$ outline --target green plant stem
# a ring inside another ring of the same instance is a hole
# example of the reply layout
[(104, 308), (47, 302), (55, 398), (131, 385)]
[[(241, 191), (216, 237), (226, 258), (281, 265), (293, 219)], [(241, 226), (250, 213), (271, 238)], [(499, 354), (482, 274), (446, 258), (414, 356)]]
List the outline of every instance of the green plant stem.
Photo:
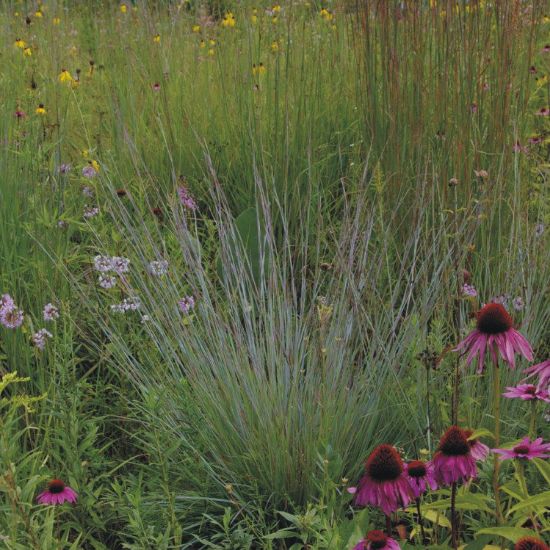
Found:
[[(516, 472), (516, 476), (521, 490), (525, 499), (529, 498), (529, 496), (526, 479), (525, 479), (523, 459), (514, 459), (514, 465)], [(537, 522), (536, 521), (536, 517), (531, 510), (529, 516), (533, 529), (538, 532), (539, 531)]]
[[(494, 384), (493, 401), (494, 431), (495, 447), (498, 447), (500, 443), (500, 369), (497, 361), (494, 370)], [(500, 462), (498, 454), (494, 454), (494, 466), (492, 480), (495, 501), (496, 521), (499, 526), (502, 522), (502, 513), (499, 489), (499, 482)]]
[(534, 438), (536, 434), (536, 416), (537, 400), (533, 399), (531, 402), (530, 418), (528, 435), (530, 439)]
[(418, 519), (421, 535), (422, 545), (426, 545), (427, 544), (427, 540), (424, 528), (421, 510), (420, 503), (420, 498), (416, 498), (416, 504)]
[(453, 550), (457, 550), (458, 546), (458, 523), (456, 511), (456, 500), (457, 484), (458, 483), (454, 482), (451, 487), (451, 538), (452, 546)]

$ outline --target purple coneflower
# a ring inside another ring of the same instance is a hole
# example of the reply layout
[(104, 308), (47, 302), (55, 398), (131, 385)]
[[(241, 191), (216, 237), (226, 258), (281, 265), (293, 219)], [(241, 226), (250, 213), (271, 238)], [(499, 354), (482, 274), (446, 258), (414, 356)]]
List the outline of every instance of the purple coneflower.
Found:
[(152, 87), (153, 91), (157, 91), (156, 92), (160, 91), (161, 85), (160, 87), (160, 83), (156, 82), (152, 85)]
[(550, 51), (550, 45), (546, 44), (548, 45), (545, 45), (541, 51), (543, 52), (541, 53), (549, 53)]
[(477, 461), (484, 461), (487, 457), (490, 451), (489, 447), (476, 438), (472, 438), (473, 430), (467, 429), (464, 432), (469, 444), (472, 457)]
[(54, 479), (49, 482), (45, 491), (38, 495), (37, 500), (38, 504), (55, 505), (62, 504), (65, 502), (76, 503), (77, 497), (77, 493), (60, 479)]
[(405, 467), (406, 477), (411, 487), (415, 499), (418, 498), (427, 491), (428, 487), (432, 490), (437, 490), (437, 484), (434, 472), (434, 468), (431, 462), (426, 462), (419, 460), (408, 462)]
[(467, 358), (467, 365), (471, 364), (474, 358), (478, 356), (478, 373), (483, 372), (486, 351), (490, 351), (494, 362), (497, 363), (497, 349), (502, 357), (513, 369), (515, 365), (515, 354), (519, 353), (531, 362), (533, 358), (533, 353), (530, 345), (523, 335), (513, 328), (512, 318), (501, 304), (488, 303), (476, 314), (477, 326), (463, 341), (458, 344), (454, 351), (465, 350), (469, 352)]
[(400, 550), (400, 546), (395, 540), (388, 536), (383, 531), (377, 530), (372, 530), (367, 533), (365, 539), (360, 540), (358, 544), (354, 546), (353, 550)]
[(387, 516), (401, 507), (407, 506), (412, 498), (412, 490), (404, 474), (404, 467), (403, 462), (398, 452), (392, 445), (382, 444), (375, 448), (368, 458), (365, 465), (365, 474), (358, 484), (355, 500), (356, 504), (362, 506), (372, 505), (380, 508)]
[(523, 537), (518, 540), (517, 541), (514, 546), (514, 550), (550, 550), (550, 548), (545, 542), (540, 539), (533, 537)]
[(550, 115), (550, 109), (548, 108), (541, 108), (534, 114), (537, 116), (543, 116), (545, 117)]
[(541, 400), (541, 401), (550, 402), (549, 392), (532, 384), (521, 384), (515, 387), (508, 387), (505, 389), (509, 391), (502, 394), (504, 397), (511, 398), (517, 398), (528, 401)]
[(525, 459), (530, 460), (534, 458), (546, 458), (550, 457), (550, 443), (543, 443), (543, 438), (538, 438), (533, 441), (530, 441), (529, 437), (525, 437), (519, 444), (510, 449), (492, 449), (493, 452), (499, 454), (505, 459)]
[(550, 358), (548, 360), (530, 367), (523, 371), (528, 374), (527, 378), (534, 376), (538, 376), (539, 380), (538, 387), (546, 389), (550, 384)]
[(71, 164), (67, 163), (62, 163), (59, 167), (58, 169), (59, 173), (64, 175), (70, 172), (71, 168)]
[(436, 480), (439, 485), (449, 485), (461, 480), (465, 482), (477, 476), (477, 471), (475, 459), (472, 455), (466, 432), (457, 426), (451, 426), (441, 438), (438, 449), (434, 456), (432, 461)]

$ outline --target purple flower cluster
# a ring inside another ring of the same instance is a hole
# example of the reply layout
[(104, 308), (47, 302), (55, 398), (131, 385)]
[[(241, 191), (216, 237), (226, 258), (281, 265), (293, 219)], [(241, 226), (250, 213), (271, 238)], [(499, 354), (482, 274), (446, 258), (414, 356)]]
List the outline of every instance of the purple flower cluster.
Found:
[(51, 303), (49, 303), (44, 306), (43, 311), (43, 317), (45, 321), (53, 321), (59, 318), (59, 311), (57, 307)]
[(125, 313), (128, 311), (135, 311), (141, 307), (141, 302), (138, 297), (125, 298), (121, 303), (111, 305), (111, 310), (115, 313)]
[(14, 329), (19, 327), (22, 325), (24, 318), (24, 314), (22, 310), (16, 306), (14, 299), (8, 294), (3, 294), (0, 298), (0, 324), (7, 328)]
[(464, 296), (472, 297), (476, 297), (478, 295), (477, 291), (474, 286), (471, 285), (467, 283), (463, 285), (462, 290)]
[(45, 349), (46, 343), (48, 338), (52, 338), (52, 335), (47, 329), (43, 328), (33, 334), (31, 338), (33, 345), (37, 348), (42, 351)]
[(197, 204), (193, 197), (190, 194), (188, 190), (185, 186), (180, 186), (177, 191), (181, 204), (186, 208), (193, 211), (197, 209)]
[(107, 273), (113, 271), (120, 275), (129, 272), (130, 260), (126, 258), (117, 256), (103, 256), (99, 255), (94, 257), (94, 269), (101, 273)]
[(158, 261), (152, 261), (149, 263), (148, 270), (152, 275), (160, 277), (164, 275), (168, 272), (168, 268), (169, 264), (167, 260), (160, 260)]
[(191, 311), (195, 306), (195, 300), (193, 296), (189, 295), (187, 296), (186, 296), (182, 299), (178, 301), (178, 305), (181, 311), (185, 314), (189, 314)]

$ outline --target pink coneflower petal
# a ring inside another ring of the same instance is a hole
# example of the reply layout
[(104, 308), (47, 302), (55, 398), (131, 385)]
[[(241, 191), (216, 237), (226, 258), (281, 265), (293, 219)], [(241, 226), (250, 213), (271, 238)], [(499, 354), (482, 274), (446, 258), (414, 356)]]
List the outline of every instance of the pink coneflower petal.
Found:
[(493, 452), (500, 455), (505, 459), (525, 459), (530, 460), (534, 458), (546, 458), (550, 457), (550, 443), (543, 443), (543, 438), (538, 438), (533, 441), (530, 441), (529, 437), (525, 437), (520, 443), (510, 449), (492, 449)]
[(375, 506), (380, 508), (387, 516), (400, 508), (407, 506), (413, 496), (412, 491), (404, 475), (403, 462), (399, 454), (392, 445), (379, 445), (371, 454), (367, 460), (365, 467), (365, 474), (358, 485), (354, 503), (360, 506)]
[(450, 485), (461, 480), (465, 482), (477, 476), (477, 470), (475, 460), (471, 453), (471, 449), (467, 437), (467, 433), (457, 426), (451, 426), (441, 438), (438, 449), (433, 458), (432, 462), (434, 469), (435, 479), (439, 485)]
[(53, 479), (48, 484), (47, 489), (38, 495), (37, 500), (38, 504), (53, 505), (63, 504), (64, 502), (75, 503), (78, 496), (76, 492), (59, 479)]
[(537, 375), (539, 380), (538, 386), (542, 389), (547, 389), (550, 383), (550, 359), (530, 367), (523, 371), (528, 374), (527, 379)]
[(476, 314), (477, 326), (469, 335), (455, 347), (454, 351), (467, 351), (466, 366), (470, 365), (477, 356), (478, 360), (478, 373), (483, 372), (485, 356), (488, 350), (493, 361), (497, 365), (498, 354), (511, 368), (515, 368), (515, 355), (520, 354), (528, 360), (532, 360), (533, 354), (530, 344), (523, 335), (513, 328), (513, 320), (502, 304), (492, 302), (487, 304)]

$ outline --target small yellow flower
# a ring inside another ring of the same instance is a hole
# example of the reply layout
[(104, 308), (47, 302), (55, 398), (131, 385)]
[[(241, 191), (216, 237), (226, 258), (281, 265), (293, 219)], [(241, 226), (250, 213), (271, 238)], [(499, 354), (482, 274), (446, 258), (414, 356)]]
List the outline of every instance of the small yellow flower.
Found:
[(201, 40), (200, 43), (200, 48), (205, 48), (206, 46), (206, 42), (203, 40)]
[(271, 19), (271, 21), (274, 25), (275, 24), (278, 22), (278, 18), (277, 16), (273, 16)]
[(100, 170), (100, 166), (97, 160), (92, 160), (88, 163), (94, 168), (96, 172), (99, 172)]
[(30, 47), (26, 47), (23, 51), (24, 55), (28, 57), (32, 56), (32, 49)]
[(281, 10), (281, 6), (277, 4), (276, 4), (272, 6), (271, 11), (275, 13), (279, 13)]
[(120, 12), (124, 14), (125, 13), (127, 12), (127, 5), (123, 3), (124, 4), (120, 4)]
[(271, 44), (271, 50), (274, 54), (275, 53), (279, 51), (279, 42), (277, 41), (273, 41)]
[(320, 10), (320, 16), (326, 21), (330, 21), (332, 20), (334, 16), (333, 15), (328, 9), (324, 8)]
[(74, 79), (73, 78), (71, 74), (68, 70), (62, 68), (61, 72), (58, 77), (58, 80), (63, 83), (66, 82), (70, 82)]
[(81, 153), (83, 157), (84, 158), (88, 158), (89, 154), (89, 150), (87, 149), (83, 149), (81, 152)]
[(255, 75), (260, 75), (265, 74), (266, 70), (267, 70), (264, 64), (262, 63), (257, 64), (259, 65), (254, 64), (252, 67), (252, 74)]
[(55, 25), (59, 25), (61, 21), (62, 20), (58, 17), (54, 17), (52, 21), (53, 24)]
[(253, 14), (251, 16), (251, 21), (254, 25), (256, 23), (258, 18), (257, 19), (257, 15)]
[(35, 109), (35, 113), (39, 115), (44, 115), (46, 114), (46, 110), (44, 106), (44, 104), (39, 104), (37, 108)]
[(214, 56), (215, 54), (215, 50), (212, 48), (208, 50), (208, 55), (210, 56)]
[(160, 34), (156, 34), (153, 39), (154, 42), (156, 43), (160, 43), (161, 41), (161, 39)]
[(193, 33), (200, 33), (201, 31), (201, 26), (199, 25), (193, 25), (192, 30)]
[(19, 38), (17, 38), (14, 43), (14, 46), (20, 48), (20, 49), (24, 49), (26, 46), (26, 42), (23, 40)]
[(41, 10), (37, 10), (34, 15), (35, 15), (36, 18), (42, 18), (43, 16), (43, 15)]
[(209, 42), (209, 43), (211, 46), (215, 46), (216, 45), (216, 41), (214, 39), (210, 39)]
[(234, 16), (232, 12), (227, 12), (229, 13), (226, 13), (222, 21), (221, 22), (222, 27), (229, 28), (235, 27), (236, 23), (235, 17)]

